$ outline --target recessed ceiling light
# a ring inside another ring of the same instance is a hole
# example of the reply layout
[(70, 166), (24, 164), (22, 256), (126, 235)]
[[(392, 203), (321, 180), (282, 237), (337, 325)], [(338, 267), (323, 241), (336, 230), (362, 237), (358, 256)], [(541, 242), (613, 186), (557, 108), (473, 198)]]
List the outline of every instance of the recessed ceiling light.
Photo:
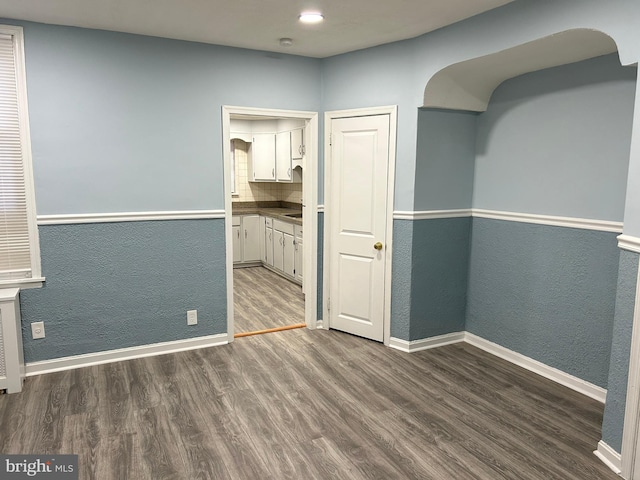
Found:
[(317, 12), (304, 12), (299, 16), (299, 20), (302, 22), (307, 23), (317, 23), (322, 22), (324, 18), (322, 14)]

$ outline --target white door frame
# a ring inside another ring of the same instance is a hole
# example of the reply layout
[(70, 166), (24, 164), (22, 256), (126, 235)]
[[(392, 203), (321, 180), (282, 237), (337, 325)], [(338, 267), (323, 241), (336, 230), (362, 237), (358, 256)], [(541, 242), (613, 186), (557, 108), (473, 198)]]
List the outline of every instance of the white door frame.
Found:
[(388, 346), (390, 340), (391, 308), (392, 263), (393, 243), (393, 215), (394, 197), (397, 131), (397, 106), (388, 106), (332, 111), (325, 112), (324, 125), (324, 196), (325, 203), (324, 212), (323, 270), (323, 315), (322, 328), (330, 329), (329, 300), (331, 272), (330, 273), (331, 237), (330, 228), (331, 224), (333, 207), (330, 196), (331, 188), (331, 157), (330, 136), (332, 129), (332, 121), (335, 119), (364, 116), (382, 115), (387, 114), (390, 120), (388, 182), (387, 187), (387, 209), (385, 259), (384, 314), (383, 318), (384, 326), (383, 343)]
[[(637, 450), (640, 439), (640, 268), (636, 282), (636, 292), (633, 321), (628, 378), (621, 455), (621, 463), (622, 477), (630, 479), (640, 477), (640, 459), (636, 455)], [(640, 243), (628, 249), (635, 252), (640, 253)], [(624, 236), (619, 236), (619, 241)]]
[(230, 139), (230, 120), (232, 115), (244, 115), (302, 119), (307, 121), (304, 132), (306, 151), (303, 161), (303, 209), (304, 217), (303, 240), (305, 256), (303, 271), (303, 279), (305, 295), (305, 321), (307, 328), (316, 329), (317, 293), (317, 216), (318, 168), (317, 154), (318, 150), (318, 112), (281, 110), (232, 106), (222, 106), (223, 170), (224, 178), (225, 232), (226, 255), (227, 309), (227, 333), (229, 343), (234, 340), (233, 260), (232, 235), (232, 214), (231, 163), (229, 143)]

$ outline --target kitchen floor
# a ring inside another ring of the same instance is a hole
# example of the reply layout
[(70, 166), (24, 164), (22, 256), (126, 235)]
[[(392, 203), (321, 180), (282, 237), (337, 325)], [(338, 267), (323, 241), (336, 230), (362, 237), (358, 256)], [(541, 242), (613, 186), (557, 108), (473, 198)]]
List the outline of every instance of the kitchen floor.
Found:
[(304, 323), (304, 297), (300, 286), (291, 282), (263, 267), (250, 267), (246, 268), (237, 268), (233, 270), (234, 284), (235, 333), (249, 332), (290, 325)]

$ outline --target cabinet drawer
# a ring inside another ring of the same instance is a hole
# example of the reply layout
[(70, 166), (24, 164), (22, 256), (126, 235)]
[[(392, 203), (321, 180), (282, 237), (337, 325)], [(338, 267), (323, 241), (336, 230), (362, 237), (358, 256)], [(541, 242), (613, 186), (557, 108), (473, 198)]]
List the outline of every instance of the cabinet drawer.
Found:
[(265, 226), (269, 228), (272, 228), (273, 226), (273, 219), (270, 217), (265, 217)]
[(293, 236), (294, 234), (294, 225), (289, 223), (287, 223), (277, 219), (273, 219), (273, 227), (274, 229)]
[(232, 215), (232, 226), (240, 226), (241, 224), (241, 217), (239, 216), (234, 215), (233, 217)]

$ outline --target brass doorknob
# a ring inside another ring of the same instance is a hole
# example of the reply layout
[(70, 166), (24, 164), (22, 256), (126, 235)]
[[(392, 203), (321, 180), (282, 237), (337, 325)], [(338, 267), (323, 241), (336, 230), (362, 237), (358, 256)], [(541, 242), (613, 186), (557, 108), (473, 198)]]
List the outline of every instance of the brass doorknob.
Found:
[(382, 250), (383, 246), (384, 245), (380, 242), (376, 242), (374, 245), (374, 249), (378, 250)]

